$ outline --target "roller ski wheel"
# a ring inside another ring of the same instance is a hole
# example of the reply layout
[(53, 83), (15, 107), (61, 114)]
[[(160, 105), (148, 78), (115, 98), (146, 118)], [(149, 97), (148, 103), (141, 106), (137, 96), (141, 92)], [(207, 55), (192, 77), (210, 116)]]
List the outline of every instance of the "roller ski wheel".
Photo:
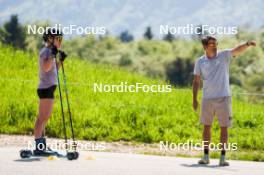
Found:
[(22, 159), (29, 158), (33, 155), (33, 154), (31, 150), (21, 150), (20, 152), (20, 156)]
[(67, 155), (66, 155), (68, 160), (74, 160), (78, 159), (79, 155), (79, 153), (77, 152), (68, 152)]
[(78, 159), (79, 155), (79, 153), (78, 152), (74, 152), (75, 154), (75, 159)]

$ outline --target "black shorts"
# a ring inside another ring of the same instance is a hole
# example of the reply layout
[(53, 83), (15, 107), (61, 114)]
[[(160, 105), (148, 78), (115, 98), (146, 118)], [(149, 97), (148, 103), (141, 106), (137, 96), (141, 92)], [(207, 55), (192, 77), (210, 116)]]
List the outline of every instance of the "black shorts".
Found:
[(54, 94), (56, 87), (56, 85), (54, 85), (48, 88), (42, 89), (37, 89), (37, 93), (40, 99), (47, 99), (45, 98), (50, 99), (54, 99)]

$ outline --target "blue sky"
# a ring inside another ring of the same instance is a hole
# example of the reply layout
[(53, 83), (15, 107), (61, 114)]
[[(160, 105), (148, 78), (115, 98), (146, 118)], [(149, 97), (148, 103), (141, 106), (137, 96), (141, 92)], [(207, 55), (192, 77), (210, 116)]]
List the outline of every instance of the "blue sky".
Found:
[(59, 23), (65, 25), (74, 24), (84, 26), (105, 26), (111, 34), (117, 35), (122, 31), (127, 29), (138, 38), (142, 36), (147, 26), (151, 26), (157, 38), (160, 25), (181, 25), (192, 24), (196, 25), (201, 24), (235, 26), (247, 26), (252, 29), (257, 29), (264, 25), (264, 17), (263, 13), (264, 5), (264, 1), (258, 0), (186, 0), (99, 0), (91, 0), (87, 1), (83, 0), (76, 1), (66, 0), (45, 0), (47, 1), (39, 0), (16, 0), (12, 1), (4, 0), (0, 0), (0, 23), (2, 23), (8, 19), (11, 14), (18, 14), (22, 23), (33, 23), (37, 21), (49, 20), (53, 23)]

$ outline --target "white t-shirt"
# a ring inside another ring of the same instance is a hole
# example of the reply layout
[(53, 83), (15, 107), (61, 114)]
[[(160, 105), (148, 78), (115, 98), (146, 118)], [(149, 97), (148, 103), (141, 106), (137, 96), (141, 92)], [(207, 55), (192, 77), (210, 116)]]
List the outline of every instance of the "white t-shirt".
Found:
[(229, 84), (229, 68), (230, 60), (232, 56), (231, 53), (231, 49), (225, 49), (227, 50), (219, 51), (216, 56), (216, 57), (209, 59), (204, 55), (197, 60), (195, 64), (194, 70), (194, 74), (196, 75), (200, 75), (203, 81), (203, 99), (211, 99), (229, 96), (231, 96), (231, 92)]

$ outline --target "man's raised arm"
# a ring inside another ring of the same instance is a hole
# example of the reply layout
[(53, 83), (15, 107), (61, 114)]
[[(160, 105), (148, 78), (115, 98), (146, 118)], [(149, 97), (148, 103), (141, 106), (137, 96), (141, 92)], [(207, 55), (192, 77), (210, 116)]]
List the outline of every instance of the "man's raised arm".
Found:
[(235, 57), (245, 51), (248, 47), (252, 46), (256, 46), (256, 42), (254, 41), (246, 41), (248, 42), (239, 45), (232, 49), (231, 52), (232, 56)]

